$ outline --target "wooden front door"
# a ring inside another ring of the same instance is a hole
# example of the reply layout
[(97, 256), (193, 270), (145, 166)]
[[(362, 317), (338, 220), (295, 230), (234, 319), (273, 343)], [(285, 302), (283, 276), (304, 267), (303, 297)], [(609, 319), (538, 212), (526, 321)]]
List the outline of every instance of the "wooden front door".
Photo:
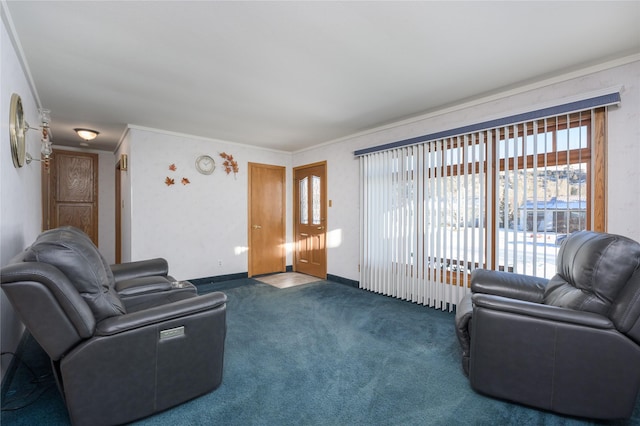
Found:
[(248, 163), (249, 195), (248, 241), (249, 246), (248, 257), (248, 276), (252, 276), (286, 271), (285, 235), (286, 213), (286, 171), (285, 167), (253, 163)]
[(70, 225), (78, 228), (85, 232), (98, 247), (98, 154), (54, 150), (48, 169), (43, 169), (43, 230), (50, 229), (66, 225)]
[(326, 162), (322, 162), (294, 168), (294, 215), (295, 250), (294, 271), (307, 274), (326, 279), (327, 270), (326, 259), (326, 225), (327, 221), (326, 184)]

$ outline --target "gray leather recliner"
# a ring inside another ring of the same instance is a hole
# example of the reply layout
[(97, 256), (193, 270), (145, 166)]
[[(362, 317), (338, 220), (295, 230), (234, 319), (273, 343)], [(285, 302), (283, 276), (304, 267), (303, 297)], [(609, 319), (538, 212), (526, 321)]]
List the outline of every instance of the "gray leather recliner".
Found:
[(54, 373), (72, 423), (78, 425), (108, 425), (125, 423), (148, 416), (214, 390), (221, 384), (226, 332), (226, 295), (220, 291), (200, 296), (190, 283), (177, 283), (167, 273), (166, 261), (159, 259), (109, 266), (88, 237), (76, 228), (62, 227), (42, 233), (32, 245), (1, 269), (0, 278), (2, 289), (30, 333), (50, 357)]
[(567, 415), (601, 419), (629, 418), (632, 414), (640, 386), (640, 244), (623, 236), (587, 231), (572, 233), (561, 245), (557, 258), (557, 274), (549, 280), (511, 273), (479, 269), (472, 272), (471, 291), (456, 307), (456, 331), (462, 348), (463, 368), (473, 389), (483, 394)]

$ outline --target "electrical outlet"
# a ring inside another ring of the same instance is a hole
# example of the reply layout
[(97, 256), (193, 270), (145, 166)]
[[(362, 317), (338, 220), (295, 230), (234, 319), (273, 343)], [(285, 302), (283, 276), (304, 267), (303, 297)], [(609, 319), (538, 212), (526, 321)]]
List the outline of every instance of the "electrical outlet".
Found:
[(218, 266), (221, 267), (223, 266), (223, 262), (222, 259), (219, 259), (218, 262)]

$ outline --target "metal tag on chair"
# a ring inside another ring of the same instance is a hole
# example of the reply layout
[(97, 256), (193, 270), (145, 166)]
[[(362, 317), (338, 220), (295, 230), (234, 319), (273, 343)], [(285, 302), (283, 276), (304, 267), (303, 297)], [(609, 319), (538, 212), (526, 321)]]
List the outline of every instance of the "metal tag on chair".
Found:
[(160, 332), (160, 340), (163, 340), (184, 335), (184, 326), (180, 326), (180, 327), (162, 330)]

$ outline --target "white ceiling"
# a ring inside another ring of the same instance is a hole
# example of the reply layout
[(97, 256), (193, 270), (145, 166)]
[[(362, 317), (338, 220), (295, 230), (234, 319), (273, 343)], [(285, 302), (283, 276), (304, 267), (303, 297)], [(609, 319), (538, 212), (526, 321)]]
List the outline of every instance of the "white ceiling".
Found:
[(440, 108), (599, 63), (640, 53), (640, 1), (530, 2), (439, 2), (355, 1), (347, 2), (93, 1), (3, 1), (7, 19), (14, 29), (42, 106), (51, 110), (54, 145), (78, 146), (81, 140), (71, 129), (83, 126), (101, 131), (91, 148), (113, 150), (128, 124), (288, 151), (295, 151)]

